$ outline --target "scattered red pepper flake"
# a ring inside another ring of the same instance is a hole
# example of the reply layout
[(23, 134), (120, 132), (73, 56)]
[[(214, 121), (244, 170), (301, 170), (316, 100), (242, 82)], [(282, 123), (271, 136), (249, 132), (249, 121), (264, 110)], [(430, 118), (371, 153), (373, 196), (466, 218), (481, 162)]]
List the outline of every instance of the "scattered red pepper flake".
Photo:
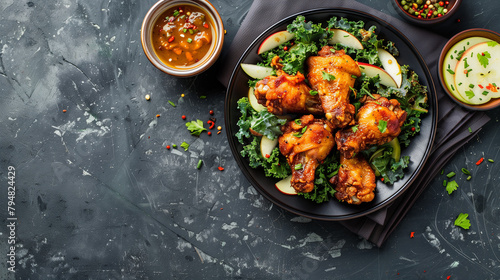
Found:
[(207, 123), (207, 124), (211, 125), (209, 127), (209, 129), (211, 129), (215, 126), (215, 122), (211, 120), (208, 120)]
[(210, 115), (213, 115), (214, 113), (213, 109), (212, 111), (211, 109), (209, 112)]
[(221, 171), (225, 170), (224, 169), (224, 168), (220, 166), (217, 168)]
[(451, 279), (451, 274), (449, 277), (448, 275), (446, 279), (448, 280)]
[(270, 155), (268, 154), (265, 155), (266, 158), (270, 158)]
[(480, 165), (484, 160), (484, 159), (482, 156), (476, 163), (476, 165)]
[(63, 109), (62, 112), (65, 113), (68, 111), (65, 109)]
[(159, 118), (160, 116), (160, 114), (157, 114), (156, 117)]
[(222, 131), (218, 131), (217, 134), (220, 134), (221, 132)]
[(410, 234), (410, 238), (414, 238), (414, 236), (415, 232), (411, 232)]
[(384, 180), (384, 178), (379, 179), (383, 182)]
[(167, 144), (166, 149), (170, 150), (170, 148), (171, 148), (169, 144), (168, 146)]
[(212, 133), (209, 131), (207, 132), (208, 136), (211, 136)]
[(209, 25), (206, 23), (204, 23), (203, 27), (205, 28), (209, 28)]
[(187, 116), (183, 115), (180, 117), (184, 120), (187, 118), (185, 117)]
[(174, 36), (171, 36), (168, 40), (169, 43), (173, 42), (175, 38)]

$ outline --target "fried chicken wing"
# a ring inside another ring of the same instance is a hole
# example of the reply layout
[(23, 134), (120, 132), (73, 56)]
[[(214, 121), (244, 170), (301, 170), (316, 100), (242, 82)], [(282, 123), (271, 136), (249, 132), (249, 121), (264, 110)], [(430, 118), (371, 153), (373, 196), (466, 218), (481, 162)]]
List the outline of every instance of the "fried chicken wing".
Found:
[(336, 191), (335, 196), (338, 200), (352, 204), (360, 204), (364, 202), (369, 202), (373, 200), (375, 195), (374, 190), (376, 186), (376, 177), (374, 172), (367, 160), (359, 154), (352, 158), (347, 158), (341, 155), (340, 162), (341, 166), (339, 169), (338, 174), (330, 179), (330, 183), (336, 186), (335, 189)]
[(279, 138), (279, 147), (280, 151), (286, 158), (292, 170), (292, 175), (291, 184), (297, 192), (309, 192), (313, 190), (314, 186), (315, 171), (317, 167), (329, 154), (335, 144), (330, 125), (324, 119), (315, 119), (313, 115), (304, 115), (297, 121), (288, 121), (282, 128), (283, 133)]
[(311, 89), (305, 82), (305, 76), (299, 72), (295, 75), (290, 75), (279, 69), (277, 71), (277, 76), (269, 76), (257, 82), (255, 89), (255, 94), (259, 103), (267, 107), (268, 111), (277, 115), (281, 115), (289, 113), (312, 114), (319, 115), (323, 114), (320, 100), (318, 96), (310, 94)]
[(368, 98), (364, 99), (364, 105), (360, 108), (356, 117), (357, 125), (352, 127), (337, 131), (335, 138), (338, 150), (347, 158), (351, 158), (354, 154), (366, 149), (373, 145), (381, 145), (390, 141), (399, 135), (401, 131), (401, 127), (406, 119), (407, 112), (400, 108), (399, 102), (394, 99), (388, 100), (387, 98), (374, 95), (376, 99)]
[(332, 124), (336, 128), (342, 128), (352, 123), (355, 112), (355, 107), (349, 103), (349, 96), (350, 88), (354, 85), (356, 77), (361, 75), (359, 67), (353, 59), (342, 50), (332, 50), (330, 46), (325, 46), (318, 52), (318, 56), (311, 56), (306, 61), (309, 72), (307, 76), (312, 88), (317, 91), (326, 117)]

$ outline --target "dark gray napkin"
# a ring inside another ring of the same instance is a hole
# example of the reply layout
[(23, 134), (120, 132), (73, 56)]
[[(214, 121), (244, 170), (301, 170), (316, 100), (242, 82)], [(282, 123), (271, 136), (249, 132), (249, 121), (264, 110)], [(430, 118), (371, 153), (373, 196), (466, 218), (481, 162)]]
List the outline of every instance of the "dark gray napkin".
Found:
[(413, 43), (424, 58), (432, 74), (438, 98), (438, 129), (431, 154), (418, 178), (405, 193), (388, 206), (372, 214), (359, 218), (340, 222), (343, 226), (380, 247), (402, 219), (426, 187), (458, 149), (477, 134), (483, 125), (490, 120), (484, 113), (468, 111), (454, 103), (442, 90), (438, 84), (437, 69), (439, 54), (447, 39), (441, 36), (401, 21), (367, 6), (351, 0), (309, 0), (305, 1), (293, 0), (254, 0), (250, 9), (233, 41), (221, 62), (218, 77), (221, 83), (227, 86), (232, 72), (240, 57), (251, 42), (261, 33), (273, 24), (285, 17), (298, 12), (318, 8), (346, 8), (358, 10), (369, 13), (381, 19), (398, 28)]

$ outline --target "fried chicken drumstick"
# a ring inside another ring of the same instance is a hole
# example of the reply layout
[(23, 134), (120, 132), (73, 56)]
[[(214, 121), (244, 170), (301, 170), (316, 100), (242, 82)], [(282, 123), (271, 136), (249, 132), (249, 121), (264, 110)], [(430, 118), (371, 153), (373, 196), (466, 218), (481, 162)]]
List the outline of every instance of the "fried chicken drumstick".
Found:
[(315, 172), (317, 167), (329, 154), (335, 143), (332, 133), (332, 129), (328, 123), (322, 119), (315, 119), (313, 115), (304, 115), (297, 121), (288, 121), (282, 128), (283, 133), (279, 138), (279, 147), (280, 151), (287, 159), (292, 171), (291, 186), (298, 192), (309, 192), (313, 190), (314, 186)]
[(257, 82), (255, 89), (255, 95), (259, 103), (267, 107), (268, 111), (276, 115), (283, 115), (289, 113), (312, 114), (319, 115), (323, 114), (323, 111), (319, 97), (310, 93), (311, 89), (305, 82), (305, 76), (299, 72), (295, 75), (289, 75), (282, 70), (281, 69), (282, 65), (279, 62), (279, 57), (275, 57), (272, 62), (272, 64), (277, 70), (276, 72), (277, 76), (269, 76)]
[(376, 99), (369, 97), (364, 99), (364, 104), (359, 110), (356, 116), (357, 126), (337, 131), (335, 138), (338, 150), (347, 158), (352, 158), (354, 154), (366, 149), (373, 145), (381, 145), (389, 142), (400, 134), (402, 126), (406, 119), (407, 114), (406, 111), (400, 108), (400, 103), (394, 99), (389, 100), (378, 95), (373, 95)]
[(353, 59), (342, 50), (333, 50), (330, 46), (325, 46), (318, 52), (318, 56), (311, 56), (306, 61), (309, 72), (307, 77), (313, 89), (317, 91), (322, 104), (326, 119), (330, 121), (334, 128), (342, 128), (352, 123), (355, 112), (355, 107), (349, 103), (349, 96), (350, 88), (354, 86), (356, 78), (361, 75), (359, 67)]
[(374, 198), (374, 190), (376, 186), (376, 175), (366, 159), (359, 154), (352, 158), (347, 158), (341, 155), (340, 162), (341, 166), (339, 169), (338, 174), (330, 179), (330, 183), (335, 186), (336, 191), (335, 196), (338, 200), (346, 202), (349, 204), (360, 204), (364, 202), (371, 202)]

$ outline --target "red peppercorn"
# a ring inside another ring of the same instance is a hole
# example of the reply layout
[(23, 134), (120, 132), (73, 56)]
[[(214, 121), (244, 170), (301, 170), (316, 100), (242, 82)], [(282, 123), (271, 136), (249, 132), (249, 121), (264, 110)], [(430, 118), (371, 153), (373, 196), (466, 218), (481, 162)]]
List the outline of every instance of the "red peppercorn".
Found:
[(171, 148), (169, 144), (168, 146), (167, 144), (166, 149), (170, 150), (170, 148)]
[(183, 115), (180, 117), (184, 120), (187, 118), (185, 117), (187, 116)]
[(411, 130), (413, 132), (416, 130), (415, 127), (412, 127)]
[(211, 136), (212, 133), (209, 131), (207, 132), (208, 136)]
[(283, 50), (286, 51), (288, 50), (288, 47), (286, 46), (284, 46)]
[(211, 109), (209, 112), (210, 115), (213, 115), (214, 113), (213, 109), (212, 111)]

